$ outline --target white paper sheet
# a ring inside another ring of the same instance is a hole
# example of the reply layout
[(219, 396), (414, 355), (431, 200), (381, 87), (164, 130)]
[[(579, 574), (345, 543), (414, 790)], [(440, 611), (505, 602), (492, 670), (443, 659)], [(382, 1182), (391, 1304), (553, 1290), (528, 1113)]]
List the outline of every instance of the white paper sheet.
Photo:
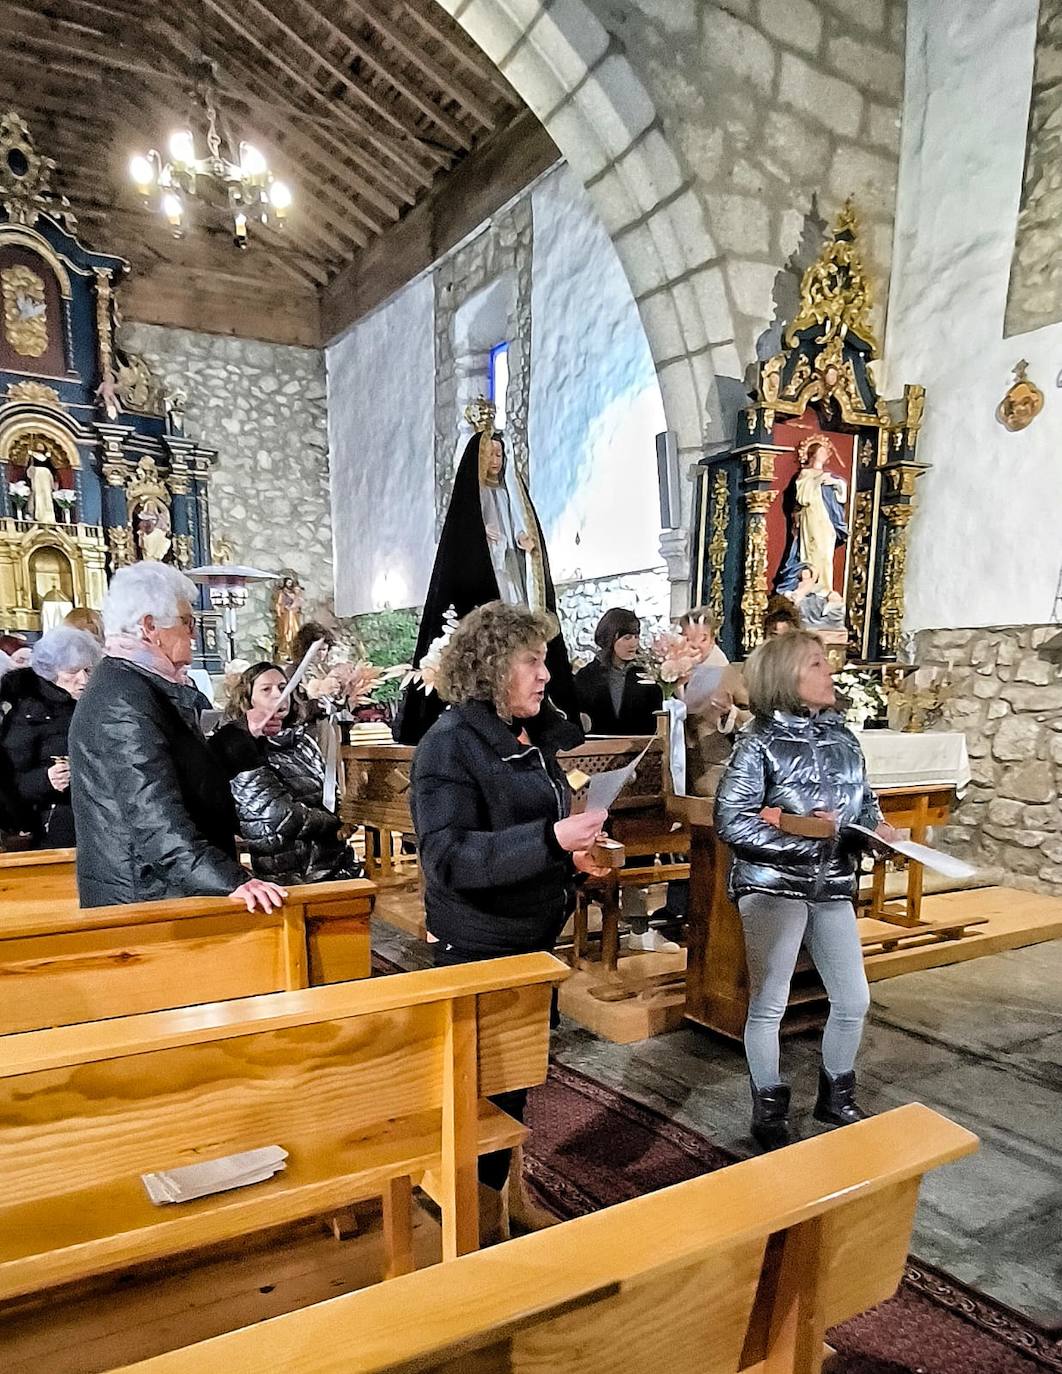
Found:
[(273, 715), (282, 714), (287, 703), (326, 642), (322, 639), (314, 642), (307, 651), (303, 659), (293, 673), (273, 710)]
[(844, 828), (871, 838), (878, 844), (916, 861), (925, 867), (944, 876), (959, 879), (971, 878), (977, 870), (972, 865), (954, 856), (928, 846), (909, 840), (888, 841), (883, 839), (868, 828), (852, 823)]
[(593, 775), (590, 780), (586, 807), (587, 811), (603, 810), (607, 812), (614, 803), (627, 783), (633, 776), (654, 741), (651, 739), (632, 763), (621, 768)]
[(198, 1198), (264, 1181), (283, 1169), (289, 1153), (279, 1146), (271, 1146), (165, 1171), (143, 1174), (142, 1181), (151, 1201), (158, 1206), (190, 1201)]

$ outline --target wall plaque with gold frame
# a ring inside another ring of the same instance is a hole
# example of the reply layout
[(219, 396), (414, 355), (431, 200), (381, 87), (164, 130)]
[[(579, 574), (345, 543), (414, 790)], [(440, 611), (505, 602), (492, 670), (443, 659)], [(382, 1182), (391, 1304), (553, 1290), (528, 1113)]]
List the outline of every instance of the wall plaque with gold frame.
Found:
[(697, 481), (693, 601), (711, 606), (721, 621), (720, 643), (731, 659), (744, 658), (763, 639), (764, 619), (773, 597), (784, 596), (799, 607), (802, 620), (836, 647), (836, 656), (870, 664), (895, 659), (901, 644), (908, 525), (923, 464), (915, 457), (925, 398), (922, 386), (906, 385), (902, 400), (887, 403), (878, 395), (868, 366), (880, 351), (869, 322), (873, 296), (859, 257), (857, 220), (848, 201), (814, 264), (804, 273), (797, 316), (784, 332), (784, 349), (761, 365), (750, 405), (740, 412), (734, 446), (701, 462)]

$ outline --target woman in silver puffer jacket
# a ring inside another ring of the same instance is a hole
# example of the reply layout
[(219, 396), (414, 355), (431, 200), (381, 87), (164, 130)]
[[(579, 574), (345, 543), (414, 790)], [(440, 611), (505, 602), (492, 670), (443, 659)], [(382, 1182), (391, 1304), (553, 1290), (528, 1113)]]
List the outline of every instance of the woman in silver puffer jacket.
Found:
[[(805, 942), (829, 995), (830, 1011), (824, 1034), (816, 1119), (835, 1125), (848, 1124), (866, 1115), (856, 1104), (854, 1064), (870, 999), (854, 908), (862, 841), (845, 828), (857, 823), (887, 839), (894, 837), (869, 786), (860, 744), (836, 711), (831, 668), (817, 636), (800, 630), (770, 639), (751, 655), (744, 672), (754, 719), (740, 735), (715, 797), (716, 833), (733, 851), (730, 885), (743, 925), (751, 994), (744, 1038), (752, 1085), (754, 1139), (768, 1150), (789, 1143), (789, 1087), (779, 1080), (779, 1030), (801, 944)], [(782, 813), (823, 820), (829, 836), (812, 839), (781, 830)]]

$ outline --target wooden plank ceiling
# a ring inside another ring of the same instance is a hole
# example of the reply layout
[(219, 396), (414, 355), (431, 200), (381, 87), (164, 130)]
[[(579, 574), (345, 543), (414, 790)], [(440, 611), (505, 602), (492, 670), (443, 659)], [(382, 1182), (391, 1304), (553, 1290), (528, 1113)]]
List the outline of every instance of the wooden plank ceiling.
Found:
[[(31, 126), (37, 149), (58, 161), (57, 185), (69, 199), (86, 245), (129, 258), (135, 275), (121, 293), (128, 318), (288, 342), (321, 343), (320, 291), (443, 182), (450, 170), (512, 120), (523, 104), (493, 66), (434, 0), (45, 0), (0, 0), (0, 68), (4, 107), (17, 110)], [(191, 124), (204, 152), (203, 122), (191, 97), (196, 64), (203, 56), (217, 63), (219, 123), (233, 154), (241, 138), (257, 145), (294, 194), (294, 204), (282, 231), (252, 225), (247, 249), (235, 249), (225, 216), (193, 215), (184, 239), (174, 240), (161, 216), (145, 207), (127, 175), (130, 156), (153, 146), (165, 154), (170, 131)]]

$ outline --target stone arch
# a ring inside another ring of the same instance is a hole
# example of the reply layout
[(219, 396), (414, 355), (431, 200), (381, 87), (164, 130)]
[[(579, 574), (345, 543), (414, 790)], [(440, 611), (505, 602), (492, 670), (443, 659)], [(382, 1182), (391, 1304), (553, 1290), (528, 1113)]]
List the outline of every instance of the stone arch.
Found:
[[(565, 158), (583, 182), (617, 250), (637, 302), (659, 378), (668, 425), (677, 433), (680, 453), (687, 462), (700, 457), (706, 440), (720, 439), (716, 378), (709, 347), (733, 339), (734, 331), (724, 276), (701, 204), (664, 135), (654, 104), (636, 73), (582, 0), (438, 0), (493, 62), (545, 126)], [(663, 545), (674, 582), (684, 581), (689, 560), (684, 547), (669, 549)]]

